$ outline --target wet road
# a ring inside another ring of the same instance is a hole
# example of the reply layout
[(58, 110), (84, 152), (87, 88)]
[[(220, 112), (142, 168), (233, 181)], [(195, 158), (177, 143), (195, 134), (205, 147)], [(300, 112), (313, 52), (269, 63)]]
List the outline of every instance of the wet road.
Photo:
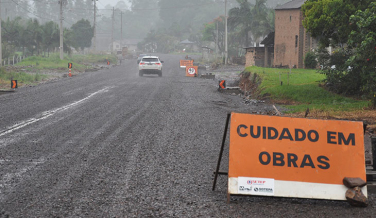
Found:
[[(227, 113), (233, 111), (246, 112), (272, 110), (270, 105), (245, 106), (235, 97), (218, 93), (214, 81), (185, 77), (183, 71), (178, 68), (178, 56), (162, 55), (160, 59), (164, 60), (163, 78), (152, 74), (139, 78), (135, 60), (127, 60), (120, 66), (95, 72), (89, 72), (71, 78), (67, 78), (34, 87), (22, 88), (15, 93), (0, 95), (0, 216), (21, 217), (221, 217), (297, 216), (375, 216), (374, 194), (370, 194), (371, 205), (366, 209), (352, 208), (345, 202), (306, 200), (263, 197), (233, 197), (231, 204), (226, 204), (227, 177), (223, 176), (219, 178), (216, 191), (211, 191), (213, 175), (217, 160)], [(222, 163), (221, 171), (227, 171), (227, 159), (225, 154)]]

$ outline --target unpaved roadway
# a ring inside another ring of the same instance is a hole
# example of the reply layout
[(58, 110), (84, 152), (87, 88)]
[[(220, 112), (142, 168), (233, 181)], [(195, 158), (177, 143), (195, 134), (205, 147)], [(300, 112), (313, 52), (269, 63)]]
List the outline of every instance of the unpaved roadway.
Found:
[[(273, 111), (272, 107), (266, 104), (250, 105), (243, 104), (239, 97), (218, 93), (215, 81), (184, 77), (183, 71), (178, 68), (178, 56), (161, 55), (164, 64), (163, 77), (153, 76), (138, 77), (136, 60), (127, 60), (120, 66), (95, 72), (90, 72), (33, 87), (21, 88), (16, 92), (0, 95), (0, 217), (220, 217), (376, 217), (374, 192), (369, 194), (370, 204), (367, 208), (353, 208), (345, 202), (262, 197), (233, 197), (230, 204), (226, 204), (227, 176), (220, 176), (216, 190), (212, 192), (213, 175), (219, 152), (227, 113), (232, 111), (243, 112), (260, 112)], [(226, 151), (222, 162), (221, 171), (227, 171), (228, 155)]]

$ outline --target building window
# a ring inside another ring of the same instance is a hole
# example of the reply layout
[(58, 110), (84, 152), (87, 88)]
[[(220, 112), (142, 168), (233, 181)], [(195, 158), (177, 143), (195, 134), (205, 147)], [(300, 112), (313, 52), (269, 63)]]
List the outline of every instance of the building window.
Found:
[(297, 49), (298, 45), (298, 35), (296, 35), (295, 38), (295, 46)]
[(292, 20), (292, 16), (290, 16), (290, 23)]

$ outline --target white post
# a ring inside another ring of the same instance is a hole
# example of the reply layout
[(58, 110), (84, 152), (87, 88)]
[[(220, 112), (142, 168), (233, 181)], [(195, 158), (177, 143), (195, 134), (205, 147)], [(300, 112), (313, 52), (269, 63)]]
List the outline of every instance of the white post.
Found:
[(63, 7), (62, 9), (63, 5), (63, 0), (61, 0), (59, 1), (60, 5), (60, 58), (62, 61), (64, 57), (63, 56)]
[(94, 42), (93, 49), (95, 53), (96, 50), (96, 1), (98, 0), (94, 0), (94, 22), (93, 26), (94, 38)]
[(111, 41), (111, 54), (113, 54), (114, 39), (114, 17), (115, 19), (114, 14), (114, 6), (113, 9), (112, 22), (112, 26)]
[(1, 30), (1, 19), (2, 21), (1, 16), (1, 0), (0, 1), (0, 67), (2, 63), (2, 50), (1, 47), (2, 49), (2, 45)]
[(121, 49), (120, 47), (121, 51), (123, 47), (123, 17), (122, 19), (123, 15), (122, 17), (123, 12), (121, 10), (121, 44), (120, 42), (121, 46), (120, 45)]
[(228, 36), (227, 21), (227, 0), (225, 0), (225, 65), (229, 64), (228, 63)]

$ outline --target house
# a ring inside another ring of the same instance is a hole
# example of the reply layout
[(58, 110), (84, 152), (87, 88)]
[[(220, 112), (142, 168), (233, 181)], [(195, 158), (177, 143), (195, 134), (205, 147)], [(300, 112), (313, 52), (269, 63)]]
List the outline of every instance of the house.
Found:
[(273, 65), (283, 67), (304, 68), (304, 58), (307, 52), (311, 51), (313, 49), (317, 48), (317, 41), (311, 37), (309, 33), (305, 29), (302, 24), (303, 18), (303, 14), (301, 10), (302, 6), (306, 0), (293, 0), (275, 8), (275, 28), (274, 51), (274, 61)]
[(251, 66), (268, 67), (269, 67), (273, 66), (274, 50), (274, 32), (270, 32), (261, 42), (261, 45), (256, 44), (256, 46), (245, 47), (246, 51), (245, 57), (246, 61), (245, 67)]
[(262, 47), (257, 45), (255, 46), (251, 46), (243, 48), (247, 51), (246, 52), (245, 56), (246, 62), (245, 67), (254, 66), (264, 67), (265, 53), (265, 49), (263, 45)]

